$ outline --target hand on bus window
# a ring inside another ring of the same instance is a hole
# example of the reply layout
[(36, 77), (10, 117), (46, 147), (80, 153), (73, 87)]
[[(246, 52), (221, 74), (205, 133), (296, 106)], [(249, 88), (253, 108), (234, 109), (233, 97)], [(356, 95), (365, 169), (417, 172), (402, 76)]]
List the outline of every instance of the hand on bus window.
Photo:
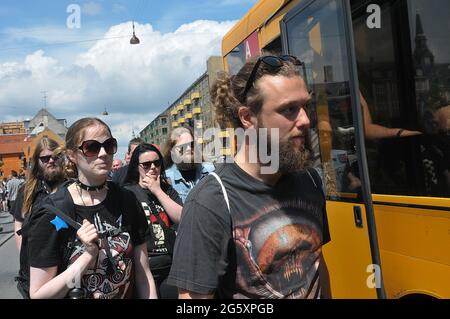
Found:
[(398, 137), (402, 137), (413, 136), (423, 134), (419, 131), (413, 131), (400, 128), (390, 128), (373, 123), (367, 102), (362, 94), (360, 92), (360, 99), (362, 108), (363, 106), (363, 111), (365, 131), (365, 135), (366, 139), (376, 139)]

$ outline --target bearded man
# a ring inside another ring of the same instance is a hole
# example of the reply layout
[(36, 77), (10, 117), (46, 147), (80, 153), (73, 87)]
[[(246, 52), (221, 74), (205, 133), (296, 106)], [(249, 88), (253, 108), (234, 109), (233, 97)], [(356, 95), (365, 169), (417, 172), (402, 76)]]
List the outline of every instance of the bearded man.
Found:
[(201, 156), (195, 156), (195, 152), (199, 152), (195, 148), (194, 137), (192, 131), (186, 127), (180, 127), (173, 130), (167, 143), (164, 148), (164, 162), (167, 168), (165, 172), (167, 178), (173, 187), (178, 193), (183, 202), (184, 203), (189, 193), (193, 188), (203, 177), (207, 175), (215, 169), (213, 163), (203, 162), (196, 163), (194, 158), (201, 158)]
[[(308, 154), (305, 145), (310, 122), (307, 114), (310, 97), (305, 83), (299, 74), (300, 61), (294, 56), (264, 56), (246, 63), (236, 76), (219, 78), (212, 89), (211, 96), (221, 125), (246, 131), (266, 132), (266, 140), (262, 134), (253, 134), (256, 138), (243, 138), (233, 162), (223, 164), (201, 181), (190, 193), (184, 205), (175, 246), (174, 257), (168, 283), (179, 288), (179, 298), (311, 298), (330, 297), (328, 274), (322, 254), (322, 246), (330, 240), (321, 179), (315, 170), (307, 167)], [(266, 162), (261, 154), (261, 149), (270, 151), (271, 163)], [(267, 170), (268, 166), (278, 168), (274, 170)]]
[(64, 163), (64, 159), (61, 153), (60, 145), (55, 141), (49, 138), (45, 137), (38, 142), (34, 153), (30, 161), (31, 167), (25, 183), (22, 187), (17, 197), (13, 212), (15, 222), (14, 224), (16, 244), (19, 251), (22, 243), (22, 237), (16, 233), (21, 229), (25, 217), (32, 212), (30, 211), (42, 202), (43, 198), (57, 190), (57, 187), (65, 180), (63, 167)]

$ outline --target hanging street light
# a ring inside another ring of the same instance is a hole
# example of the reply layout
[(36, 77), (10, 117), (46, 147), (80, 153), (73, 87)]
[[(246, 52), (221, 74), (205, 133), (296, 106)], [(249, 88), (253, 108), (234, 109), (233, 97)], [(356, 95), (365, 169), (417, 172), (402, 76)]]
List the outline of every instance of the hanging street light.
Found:
[(101, 114), (105, 116), (108, 115), (109, 115), (109, 114), (106, 109), (106, 106), (105, 109), (103, 113)]
[(136, 37), (135, 33), (135, 29), (134, 22), (133, 20), (133, 35), (131, 39), (130, 40), (130, 44), (134, 45), (135, 44), (139, 44), (140, 42), (140, 40)]

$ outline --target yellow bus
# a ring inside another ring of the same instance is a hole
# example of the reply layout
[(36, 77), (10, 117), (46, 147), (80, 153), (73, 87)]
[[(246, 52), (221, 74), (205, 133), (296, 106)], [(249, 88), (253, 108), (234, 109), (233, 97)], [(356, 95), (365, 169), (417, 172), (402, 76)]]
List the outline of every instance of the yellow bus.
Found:
[(322, 176), (327, 197), (327, 210), (332, 241), (324, 247), (324, 255), (329, 269), (333, 298), (450, 298), (450, 23), (450, 1), (446, 0), (260, 0), (222, 39), (222, 53), (225, 69), (234, 75), (246, 61), (263, 53), (296, 55), (304, 64), (301, 71), (312, 93), (310, 143), (313, 164)]

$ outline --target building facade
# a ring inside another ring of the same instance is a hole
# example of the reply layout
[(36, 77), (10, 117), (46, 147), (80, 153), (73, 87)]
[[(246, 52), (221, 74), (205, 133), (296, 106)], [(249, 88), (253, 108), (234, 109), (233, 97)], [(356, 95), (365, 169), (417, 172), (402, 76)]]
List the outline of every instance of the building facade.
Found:
[(51, 114), (48, 110), (43, 108), (32, 119), (21, 122), (1, 123), (0, 126), (0, 176), (7, 177), (13, 169), (18, 172), (26, 171), (29, 167), (29, 159), (33, 156), (36, 145), (40, 138), (44, 137), (48, 137), (53, 139), (63, 145), (67, 130), (66, 119), (58, 119)]
[[(211, 103), (210, 94), (210, 90), (217, 77), (219, 72), (223, 71), (223, 63), (221, 57), (212, 56), (207, 61), (207, 70), (196, 80), (162, 113), (155, 118), (145, 129), (140, 132), (140, 137), (147, 142), (158, 144), (163, 146), (169, 137), (172, 130), (178, 127), (185, 126), (191, 127), (194, 130), (204, 130), (215, 126), (215, 114)], [(205, 141), (200, 137), (195, 141), (199, 144), (208, 144), (209, 141)]]
[(8, 177), (11, 173), (12, 169), (19, 173), (21, 173), (26, 170), (26, 159), (24, 153), (24, 147), (26, 143), (25, 140), (28, 134), (9, 134), (5, 135), (0, 135), (0, 178)]
[(168, 136), (169, 128), (169, 118), (168, 113), (164, 112), (159, 115), (148, 125), (140, 132), (140, 138), (146, 142), (152, 144), (162, 145), (165, 143)]
[(0, 135), (13, 134), (24, 134), (26, 131), (23, 122), (17, 122), (19, 121), (15, 122), (12, 122), (0, 123)]

